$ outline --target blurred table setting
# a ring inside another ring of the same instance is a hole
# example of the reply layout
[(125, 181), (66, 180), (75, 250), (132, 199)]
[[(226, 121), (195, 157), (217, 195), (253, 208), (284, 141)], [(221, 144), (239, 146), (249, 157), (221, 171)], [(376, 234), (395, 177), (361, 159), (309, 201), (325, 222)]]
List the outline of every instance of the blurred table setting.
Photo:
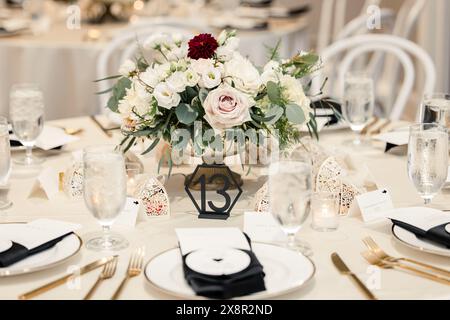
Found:
[[(116, 18), (109, 15), (98, 21), (87, 14), (91, 11), (103, 13), (102, 1), (86, 1), (74, 2), (37, 0), (23, 2), (24, 9), (9, 7), (0, 9), (0, 21), (3, 25), (0, 29), (0, 66), (2, 70), (2, 82), (0, 110), (6, 111), (8, 102), (6, 97), (10, 87), (15, 83), (26, 82), (40, 83), (46, 95), (46, 119), (57, 119), (98, 113), (105, 106), (100, 106), (95, 89), (90, 84), (97, 79), (96, 67), (99, 54), (108, 42), (124, 30), (133, 26), (150, 22), (195, 23), (195, 31), (202, 30), (216, 32), (226, 26), (218, 22), (221, 16), (227, 21), (243, 22), (229, 28), (242, 29), (241, 36), (246, 40), (242, 42), (241, 50), (259, 65), (263, 65), (269, 52), (262, 45), (273, 47), (281, 39), (283, 55), (288, 56), (296, 53), (299, 48), (309, 48), (307, 3), (301, 1), (298, 5), (301, 10), (292, 16), (270, 17), (267, 8), (255, 8), (263, 11), (262, 17), (245, 17), (235, 10), (239, 5), (237, 1), (208, 3), (208, 1), (178, 1), (174, 2), (154, 0), (146, 2), (140, 1), (119, 1), (112, 5), (112, 10), (125, 14)], [(264, 23), (253, 28), (255, 19)], [(272, 5), (279, 10), (290, 4), (284, 5)], [(131, 6), (130, 10), (121, 9), (120, 5)], [(224, 12), (228, 12), (231, 18), (226, 18)], [(98, 4), (101, 9), (95, 9)], [(254, 50), (257, 45), (260, 49)], [(108, 70), (112, 73), (117, 70)]]

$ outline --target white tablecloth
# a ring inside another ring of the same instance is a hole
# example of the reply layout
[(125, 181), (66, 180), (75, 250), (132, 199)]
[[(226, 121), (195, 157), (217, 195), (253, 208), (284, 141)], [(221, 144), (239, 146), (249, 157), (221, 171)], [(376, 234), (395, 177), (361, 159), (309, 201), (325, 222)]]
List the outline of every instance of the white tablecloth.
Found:
[[(8, 110), (9, 91), (13, 83), (28, 82), (38, 83), (45, 93), (46, 109), (46, 116), (47, 120), (96, 114), (101, 109), (98, 98), (95, 94), (97, 89), (93, 82), (97, 79), (96, 70), (96, 60), (100, 52), (108, 40), (119, 30), (126, 27), (124, 24), (109, 24), (96, 26), (82, 25), (80, 30), (68, 30), (63, 22), (53, 26), (49, 33), (39, 36), (25, 35), (8, 38), (0, 38), (0, 115), (7, 115)], [(300, 50), (308, 50), (307, 16), (288, 20), (278, 20), (270, 24), (269, 30), (240, 32), (242, 53), (249, 56), (257, 65), (263, 65), (267, 59), (267, 50), (263, 45), (274, 46), (280, 38), (283, 43), (281, 55), (287, 57), (291, 56)], [(86, 35), (89, 30), (95, 28), (101, 32), (101, 39), (97, 42), (86, 41)], [(111, 74), (116, 74), (118, 70), (111, 70)]]
[[(374, 227), (364, 227), (360, 217), (342, 217), (339, 231), (332, 233), (319, 233), (312, 230), (308, 220), (298, 236), (310, 243), (314, 253), (312, 257), (317, 269), (314, 279), (305, 288), (280, 298), (297, 299), (364, 299), (361, 293), (347, 277), (340, 275), (331, 262), (330, 256), (332, 252), (338, 252), (353, 271), (365, 281), (369, 276), (369, 266), (359, 253), (365, 249), (361, 239), (371, 235), (390, 255), (414, 258), (448, 269), (450, 268), (450, 259), (417, 252), (396, 242), (391, 235), (389, 225)], [(170, 195), (172, 213), (170, 218), (156, 219), (143, 223), (139, 223), (135, 229), (118, 229), (132, 244), (127, 250), (120, 252), (119, 268), (115, 277), (102, 285), (94, 298), (108, 299), (118, 284), (126, 269), (131, 250), (142, 245), (146, 246), (146, 260), (169, 248), (175, 247), (177, 243), (174, 227), (243, 227), (243, 211), (252, 209), (253, 195), (266, 178), (258, 175), (258, 170), (253, 170), (250, 176), (245, 176), (244, 195), (237, 203), (236, 214), (227, 221), (200, 220), (193, 213), (195, 208), (175, 181), (169, 182), (168, 191)], [(99, 226), (84, 205), (83, 201), (70, 201), (61, 192), (55, 200), (50, 201), (38, 195), (28, 197), (35, 178), (28, 172), (15, 166), (12, 174), (10, 195), (15, 204), (10, 210), (0, 213), (0, 222), (14, 222), (27, 221), (44, 217), (77, 222), (84, 226), (80, 233), (85, 238), (87, 233), (98, 230)], [(420, 205), (421, 200), (407, 177), (405, 156), (385, 155), (381, 145), (366, 152), (358, 154), (352, 153), (356, 161), (366, 162), (379, 187), (389, 187), (396, 207)], [(450, 299), (450, 287), (393, 270), (382, 270), (380, 274), (380, 289), (373, 292), (381, 299)], [(77, 257), (60, 266), (47, 271), (16, 277), (0, 279), (0, 299), (16, 299), (19, 294), (29, 291), (62, 275), (73, 265), (81, 266), (97, 259), (103, 255), (83, 248)], [(49, 157), (44, 166), (51, 166), (55, 168), (64, 168), (70, 158), (70, 152), (92, 144), (112, 142), (87, 118), (60, 120), (58, 124), (73, 127), (80, 127), (85, 129), (81, 140), (67, 147), (65, 151)], [(82, 277), (80, 286), (76, 288), (63, 286), (55, 289), (39, 297), (43, 299), (81, 299), (99, 274), (98, 270)], [(152, 289), (143, 276), (130, 280), (123, 294), (122, 299), (158, 299), (170, 297)], [(343, 139), (352, 137), (348, 131), (321, 134), (321, 143), (326, 146), (341, 147)], [(449, 209), (450, 195), (444, 193), (437, 197), (433, 205), (439, 207)], [(156, 165), (150, 158), (145, 162), (147, 172), (156, 172)], [(175, 172), (191, 172), (194, 168), (177, 168)]]

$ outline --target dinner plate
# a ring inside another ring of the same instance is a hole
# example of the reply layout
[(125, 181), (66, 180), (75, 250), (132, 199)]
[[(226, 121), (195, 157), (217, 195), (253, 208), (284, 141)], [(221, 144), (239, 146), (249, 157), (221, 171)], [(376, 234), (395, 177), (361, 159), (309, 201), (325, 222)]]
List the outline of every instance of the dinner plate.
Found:
[(79, 252), (82, 246), (82, 240), (77, 234), (73, 234), (66, 237), (55, 245), (54, 247), (29, 257), (5, 268), (0, 268), (0, 277), (4, 277), (20, 275), (31, 273), (51, 268), (61, 264), (73, 257)]
[[(315, 265), (310, 259), (296, 252), (285, 248), (270, 244), (258, 243), (252, 243), (253, 251), (264, 268), (266, 291), (257, 293), (239, 298), (242, 299), (266, 299), (290, 293), (299, 289), (312, 279), (315, 273)], [(179, 248), (173, 248), (159, 254), (151, 259), (147, 264), (145, 268), (145, 275), (151, 286), (164, 293), (172, 296), (184, 299), (200, 299), (204, 297), (197, 296), (187, 283), (184, 277), (181, 256)]]
[(392, 232), (396, 240), (405, 245), (413, 249), (432, 254), (443, 256), (450, 257), (450, 250), (443, 246), (438, 245), (427, 241), (422, 240), (416, 237), (413, 233), (398, 226), (392, 226)]

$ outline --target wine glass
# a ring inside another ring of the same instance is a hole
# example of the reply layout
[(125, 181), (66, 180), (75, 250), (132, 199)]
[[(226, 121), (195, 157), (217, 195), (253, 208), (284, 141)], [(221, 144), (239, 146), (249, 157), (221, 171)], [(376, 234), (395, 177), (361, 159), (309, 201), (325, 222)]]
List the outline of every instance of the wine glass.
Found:
[(269, 166), (269, 194), (270, 210), (272, 214), (279, 223), (284, 233), (288, 236), (287, 247), (293, 250), (299, 251), (305, 255), (309, 255), (312, 253), (310, 247), (307, 243), (296, 239), (296, 233), (300, 230), (310, 211), (310, 207), (312, 190), (312, 166), (310, 158), (306, 155), (298, 156), (293, 157), (289, 156), (284, 156)]
[(448, 132), (446, 128), (437, 124), (420, 124), (411, 127), (408, 151), (408, 171), (409, 177), (426, 205), (430, 204), (432, 200), (440, 191), (446, 182), (448, 173), (448, 153), (449, 149), (448, 142)]
[(361, 132), (371, 119), (374, 113), (374, 81), (365, 73), (363, 72), (347, 73), (345, 77), (342, 111), (343, 116), (350, 126), (352, 130), (356, 135), (356, 137), (350, 144), (357, 147), (361, 146), (365, 143), (361, 138)]
[(120, 250), (128, 247), (128, 241), (120, 235), (111, 232), (111, 227), (117, 217), (122, 210), (126, 202), (127, 186), (127, 181), (124, 158), (122, 153), (116, 150), (114, 146), (98, 146), (86, 148), (83, 157), (84, 167), (84, 199), (87, 207), (103, 228), (103, 233), (89, 240), (86, 244), (87, 248), (98, 251), (105, 250)]
[(8, 189), (8, 182), (11, 171), (11, 156), (9, 134), (8, 123), (6, 118), (0, 116), (0, 189), (2, 192), (2, 199), (0, 199), (0, 210), (4, 210), (9, 208), (12, 206), (12, 202), (7, 199)]
[(43, 163), (43, 159), (32, 156), (32, 150), (35, 145), (37, 139), (43, 130), (44, 116), (44, 101), (42, 92), (35, 84), (19, 84), (12, 87), (10, 94), (10, 117), (14, 134), (18, 139), (26, 148), (26, 153), (25, 157), (15, 159), (13, 162), (24, 165), (35, 165)]

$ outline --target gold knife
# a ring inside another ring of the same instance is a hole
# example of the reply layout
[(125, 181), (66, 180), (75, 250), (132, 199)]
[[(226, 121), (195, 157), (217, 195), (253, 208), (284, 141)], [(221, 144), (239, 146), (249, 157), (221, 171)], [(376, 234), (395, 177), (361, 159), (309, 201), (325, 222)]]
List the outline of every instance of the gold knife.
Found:
[(116, 256), (106, 257), (98, 260), (83, 267), (79, 270), (73, 272), (61, 278), (51, 282), (38, 288), (26, 293), (19, 296), (19, 300), (27, 300), (37, 296), (59, 286), (65, 283), (69, 280), (75, 277), (80, 276), (96, 269), (108, 263), (114, 259), (118, 258), (117, 254)]
[(332, 261), (341, 274), (346, 275), (351, 277), (366, 296), (371, 300), (378, 300), (374, 295), (362, 282), (347, 266), (337, 253), (333, 253), (331, 256)]

